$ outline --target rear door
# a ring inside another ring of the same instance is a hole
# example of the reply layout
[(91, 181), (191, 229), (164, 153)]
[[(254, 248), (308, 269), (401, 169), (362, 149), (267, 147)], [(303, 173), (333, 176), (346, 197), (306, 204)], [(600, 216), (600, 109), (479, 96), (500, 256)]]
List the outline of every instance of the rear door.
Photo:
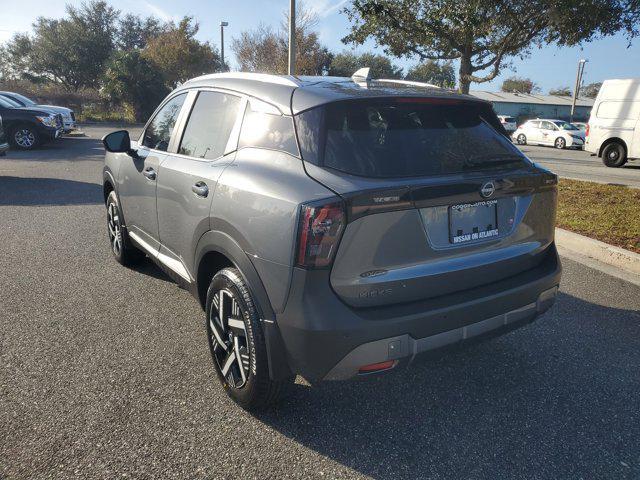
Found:
[(498, 118), (483, 105), (470, 102), (429, 103), (428, 99), (380, 99), (361, 101), (338, 102), (302, 113), (295, 118), (307, 173), (343, 197), (346, 207), (348, 223), (341, 239), (331, 272), (331, 283), (334, 290), (345, 302), (355, 307), (367, 307), (415, 301), (475, 287), (519, 274), (536, 266), (543, 260), (553, 239), (555, 208), (555, 176), (534, 166), (494, 125)]
[(157, 191), (159, 232), (161, 244), (159, 259), (172, 270), (188, 282), (193, 279), (193, 258), (196, 245), (202, 234), (210, 229), (209, 223), (211, 204), (219, 176), (234, 159), (245, 99), (232, 93), (213, 90), (191, 91), (185, 113), (181, 120), (175, 142), (161, 163)]
[(156, 190), (159, 165), (165, 157), (175, 125), (186, 97), (185, 92), (169, 98), (157, 111), (148, 124), (140, 138), (137, 148), (137, 158), (127, 157), (121, 162), (118, 173), (118, 194), (128, 231), (135, 240), (140, 243), (153, 253), (157, 251), (159, 244), (159, 236), (156, 203)]

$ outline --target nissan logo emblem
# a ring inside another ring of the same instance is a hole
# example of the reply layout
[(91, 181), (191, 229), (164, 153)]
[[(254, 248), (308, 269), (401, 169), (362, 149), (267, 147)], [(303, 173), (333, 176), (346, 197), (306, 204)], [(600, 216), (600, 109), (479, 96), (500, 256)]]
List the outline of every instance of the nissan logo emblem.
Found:
[(480, 193), (483, 198), (487, 198), (491, 196), (492, 196), (495, 191), (495, 186), (493, 182), (487, 182), (482, 185), (482, 186), (480, 190)]

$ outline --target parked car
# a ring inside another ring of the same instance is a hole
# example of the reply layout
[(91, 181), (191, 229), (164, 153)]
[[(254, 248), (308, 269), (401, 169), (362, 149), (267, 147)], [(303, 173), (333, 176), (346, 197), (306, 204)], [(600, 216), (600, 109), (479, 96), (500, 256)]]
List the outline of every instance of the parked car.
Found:
[(586, 134), (586, 150), (602, 158), (603, 163), (609, 167), (622, 167), (628, 161), (640, 158), (640, 79), (621, 79), (619, 80), (605, 80), (599, 91), (592, 109)]
[(8, 135), (9, 142), (14, 146), (21, 149), (33, 149), (49, 141), (57, 139), (63, 133), (62, 122), (60, 115), (36, 108), (28, 108), (19, 106), (15, 103), (8, 99), (0, 96), (0, 116), (3, 118), (4, 128)]
[(586, 132), (587, 127), (587, 123), (579, 122), (572, 122), (571, 124), (579, 130), (585, 132)]
[(17, 93), (4, 91), (0, 91), (0, 95), (13, 101), (24, 107), (43, 109), (61, 115), (63, 122), (64, 132), (68, 133), (77, 128), (74, 110), (65, 107), (49, 105), (43, 105), (39, 104), (25, 96)]
[(151, 117), (139, 138), (132, 142), (127, 131), (113, 132), (103, 138), (106, 153), (103, 186), (109, 244), (116, 261), (128, 266), (145, 254), (196, 296), (206, 313), (206, 331), (215, 370), (227, 393), (242, 407), (250, 409), (273, 403), (297, 373), (310, 381), (340, 380), (387, 371), (408, 364), (418, 355), (448, 346), (503, 333), (532, 321), (551, 306), (557, 294), (561, 268), (553, 239), (558, 177), (533, 163), (508, 139), (489, 103), (465, 95), (393, 80), (277, 76), (241, 73), (225, 73), (196, 77), (172, 92)]
[(7, 151), (9, 150), (9, 146), (6, 133), (3, 126), (2, 117), (0, 117), (0, 156), (5, 156)]
[(584, 145), (585, 132), (583, 132), (569, 123), (561, 120), (541, 119), (534, 119), (526, 122), (515, 130), (512, 137), (519, 145), (534, 144), (552, 146), (559, 149), (570, 148), (575, 148), (582, 149)]
[(511, 134), (515, 131), (517, 127), (516, 120), (514, 117), (502, 115), (498, 115), (498, 118), (506, 131)]

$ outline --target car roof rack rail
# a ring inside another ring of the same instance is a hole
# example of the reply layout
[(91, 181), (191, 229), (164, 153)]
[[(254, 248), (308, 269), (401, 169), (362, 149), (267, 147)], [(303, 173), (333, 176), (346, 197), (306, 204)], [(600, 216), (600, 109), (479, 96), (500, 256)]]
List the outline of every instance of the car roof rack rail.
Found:
[(242, 79), (294, 87), (299, 87), (303, 84), (295, 78), (297, 77), (289, 75), (278, 75), (250, 72), (224, 72), (220, 73), (216, 73), (203, 75), (189, 80), (187, 83), (204, 80), (231, 79)]

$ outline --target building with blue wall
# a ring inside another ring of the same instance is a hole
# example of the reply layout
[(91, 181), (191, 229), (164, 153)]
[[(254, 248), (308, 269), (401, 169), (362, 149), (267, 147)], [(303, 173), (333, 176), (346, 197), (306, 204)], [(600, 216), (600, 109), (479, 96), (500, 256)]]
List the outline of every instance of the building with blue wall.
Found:
[[(481, 99), (492, 102), (495, 112), (499, 115), (514, 116), (519, 124), (530, 118), (544, 118), (569, 120), (571, 109), (572, 97), (567, 97), (552, 95), (475, 91), (471, 90), (470, 94)], [(578, 98), (573, 121), (588, 121), (594, 99)]]

